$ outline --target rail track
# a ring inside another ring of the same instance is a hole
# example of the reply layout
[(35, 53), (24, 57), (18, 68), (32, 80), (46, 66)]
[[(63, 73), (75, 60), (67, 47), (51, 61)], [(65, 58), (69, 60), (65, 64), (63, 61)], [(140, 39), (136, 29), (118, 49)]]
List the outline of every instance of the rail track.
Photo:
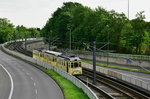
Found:
[(28, 56), (32, 57), (32, 52), (27, 51), (22, 47), (23, 43), (24, 42), (12, 42), (14, 43), (10, 43), (7, 47), (8, 48), (11, 50), (13, 50)]
[[(142, 91), (137, 90), (133, 88), (129, 88), (132, 86), (128, 86), (121, 82), (120, 82), (117, 80), (113, 78), (108, 77), (99, 73), (97, 73), (97, 84), (95, 85), (92, 84), (93, 74), (91, 70), (83, 68), (83, 75), (81, 76), (75, 76), (89, 86), (97, 95), (100, 99), (150, 99), (150, 94), (148, 94)], [(28, 56), (32, 57), (32, 52), (26, 51), (22, 46), (23, 42), (13, 42), (15, 43), (11, 43), (6, 47), (9, 48), (11, 50), (18, 51), (16, 52), (22, 53)], [(88, 82), (87, 80), (88, 77)]]
[[(77, 76), (77, 78), (81, 80), (90, 87), (91, 87), (91, 88), (97, 95), (100, 99), (150, 99), (150, 95), (148, 95), (148, 94), (144, 92), (140, 92), (137, 90), (126, 85), (125, 83), (119, 82), (119, 80), (116, 80), (116, 79), (105, 76), (99, 73), (97, 73), (97, 79), (96, 77), (97, 83), (98, 84), (94, 85), (92, 84), (93, 74), (93, 72), (91, 70), (83, 68), (83, 75), (81, 76)], [(88, 82), (87, 80), (88, 77)]]

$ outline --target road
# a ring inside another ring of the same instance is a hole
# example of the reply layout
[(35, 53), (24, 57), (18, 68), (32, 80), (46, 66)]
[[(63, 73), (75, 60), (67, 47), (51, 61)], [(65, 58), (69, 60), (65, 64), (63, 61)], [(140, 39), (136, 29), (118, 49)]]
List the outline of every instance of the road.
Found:
[[(54, 80), (44, 73), (38, 69), (34, 67), (29, 64), (15, 58), (4, 53), (0, 50), (0, 65), (1, 63), (4, 67), (10, 74), (12, 78), (13, 82), (13, 87), (12, 98), (10, 99), (64, 99), (63, 93), (62, 92), (60, 88), (55, 82)], [(4, 79), (1, 80), (4, 80), (2, 84), (0, 79), (0, 99), (9, 99), (5, 97), (8, 97), (10, 93), (10, 90), (12, 87), (10, 83), (10, 78), (4, 69), (1, 69), (1, 66), (0, 69), (0, 77)], [(2, 89), (4, 86), (4, 90)]]
[(9, 76), (3, 67), (0, 65), (0, 98), (3, 99), (8, 99), (9, 93), (10, 95), (11, 86), (11, 82)]

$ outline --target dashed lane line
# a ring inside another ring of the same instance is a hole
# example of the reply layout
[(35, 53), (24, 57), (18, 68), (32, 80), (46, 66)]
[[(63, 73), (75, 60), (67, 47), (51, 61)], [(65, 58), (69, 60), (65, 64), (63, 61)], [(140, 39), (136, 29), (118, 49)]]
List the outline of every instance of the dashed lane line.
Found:
[(37, 96), (37, 89), (35, 89), (35, 92)]
[(31, 80), (34, 80), (32, 79), (34, 78), (30, 77)]
[(26, 71), (26, 75), (29, 75), (28, 71), (27, 73)]
[(36, 86), (36, 83), (34, 81), (34, 86)]

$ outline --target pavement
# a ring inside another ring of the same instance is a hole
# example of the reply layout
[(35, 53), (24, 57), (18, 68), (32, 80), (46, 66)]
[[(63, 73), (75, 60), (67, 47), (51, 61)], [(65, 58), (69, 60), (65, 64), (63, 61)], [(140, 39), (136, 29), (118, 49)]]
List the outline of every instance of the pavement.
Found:
[[(25, 62), (8, 55), (4, 53), (0, 50), (0, 65), (1, 63), (4, 67), (10, 74), (12, 78), (13, 82), (13, 88), (12, 96), (10, 99), (64, 99), (63, 93), (62, 92), (60, 88), (53, 79), (38, 69)], [(4, 69), (3, 70), (1, 66), (0, 69), (0, 99), (8, 99), (7, 97), (10, 95), (10, 91), (12, 87), (10, 78)]]

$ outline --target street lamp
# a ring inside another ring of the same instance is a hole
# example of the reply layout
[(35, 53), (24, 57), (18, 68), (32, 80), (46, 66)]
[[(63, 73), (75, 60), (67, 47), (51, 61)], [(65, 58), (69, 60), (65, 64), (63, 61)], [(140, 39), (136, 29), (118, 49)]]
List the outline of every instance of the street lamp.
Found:
[(96, 53), (95, 55), (96, 51), (96, 41), (94, 41), (93, 44), (93, 84), (96, 85)]
[[(107, 67), (109, 64), (109, 32), (108, 30), (107, 35), (108, 44), (107, 47)], [(109, 28), (109, 25), (106, 25), (107, 28)]]
[(71, 29), (72, 28), (68, 27), (70, 33), (69, 40), (69, 46), (71, 52)]
[(128, 1), (128, 20), (129, 18), (129, 0)]
[(27, 52), (27, 33), (25, 33), (25, 49)]

